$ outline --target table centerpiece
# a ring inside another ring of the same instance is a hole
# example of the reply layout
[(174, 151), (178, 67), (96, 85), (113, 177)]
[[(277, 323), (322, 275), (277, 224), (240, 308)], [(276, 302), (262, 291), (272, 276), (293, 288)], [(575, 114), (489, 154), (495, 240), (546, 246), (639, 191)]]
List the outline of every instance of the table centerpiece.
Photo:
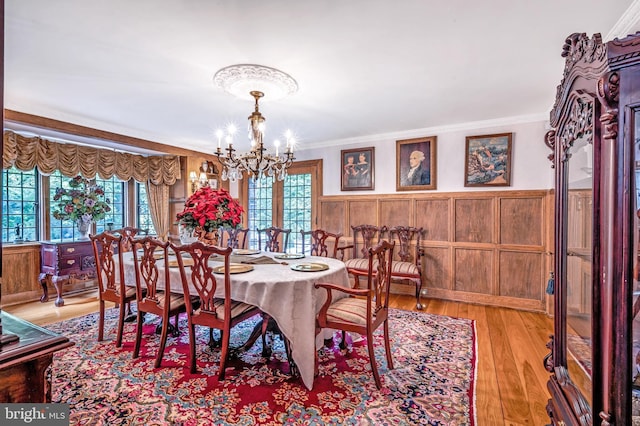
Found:
[(187, 243), (198, 240), (211, 245), (218, 245), (218, 231), (220, 227), (236, 227), (241, 224), (243, 208), (237, 201), (233, 199), (228, 191), (223, 188), (215, 190), (208, 186), (206, 186), (194, 192), (186, 201), (184, 210), (176, 215), (180, 228), (180, 238), (182, 243)]

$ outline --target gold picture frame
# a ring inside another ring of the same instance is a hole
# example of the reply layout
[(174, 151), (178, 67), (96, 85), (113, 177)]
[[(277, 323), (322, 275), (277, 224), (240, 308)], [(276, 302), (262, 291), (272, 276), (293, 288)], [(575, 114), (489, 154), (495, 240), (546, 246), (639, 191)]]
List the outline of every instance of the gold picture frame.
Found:
[(495, 134), (466, 137), (465, 150), (465, 160), (464, 187), (484, 187), (507, 186), (511, 186), (511, 157), (513, 133)]
[(396, 191), (431, 190), (436, 189), (437, 163), (436, 152), (437, 136), (425, 137), (396, 141)]

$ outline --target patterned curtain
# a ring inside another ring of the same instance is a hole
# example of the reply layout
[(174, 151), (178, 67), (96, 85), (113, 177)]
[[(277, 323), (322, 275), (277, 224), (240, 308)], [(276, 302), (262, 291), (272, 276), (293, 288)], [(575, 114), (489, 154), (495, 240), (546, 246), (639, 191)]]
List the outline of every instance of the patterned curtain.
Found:
[(147, 181), (146, 188), (149, 210), (153, 224), (159, 239), (163, 241), (167, 241), (168, 233), (171, 227), (169, 208), (169, 186), (164, 184), (156, 185), (148, 183)]
[(166, 186), (171, 186), (181, 177), (179, 156), (170, 155), (164, 156), (144, 156), (114, 151), (107, 149), (55, 142), (41, 137), (26, 137), (9, 130), (4, 130), (3, 168), (7, 169), (13, 166), (23, 171), (32, 170), (35, 166), (43, 175), (49, 175), (59, 169), (63, 175), (70, 177), (81, 175), (86, 178), (91, 179), (98, 175), (103, 179), (109, 179), (114, 176), (121, 181), (127, 181), (133, 179), (138, 182)]

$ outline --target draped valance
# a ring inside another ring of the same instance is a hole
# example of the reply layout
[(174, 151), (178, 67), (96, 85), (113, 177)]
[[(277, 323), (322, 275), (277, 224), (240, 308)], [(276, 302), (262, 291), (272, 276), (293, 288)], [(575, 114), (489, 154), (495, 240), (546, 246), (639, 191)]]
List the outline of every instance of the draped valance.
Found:
[(103, 179), (109, 179), (114, 176), (119, 180), (126, 181), (132, 178), (139, 182), (149, 182), (155, 185), (172, 185), (181, 177), (179, 156), (172, 155), (160, 156), (144, 156), (133, 154), (113, 151), (108, 149), (56, 142), (38, 136), (32, 137), (27, 137), (5, 129), (3, 137), (4, 142), (3, 165), (4, 170), (13, 166), (24, 171), (31, 170), (36, 166), (42, 174), (49, 175), (58, 169), (63, 175), (73, 177), (80, 175), (86, 178), (94, 178), (97, 174)]

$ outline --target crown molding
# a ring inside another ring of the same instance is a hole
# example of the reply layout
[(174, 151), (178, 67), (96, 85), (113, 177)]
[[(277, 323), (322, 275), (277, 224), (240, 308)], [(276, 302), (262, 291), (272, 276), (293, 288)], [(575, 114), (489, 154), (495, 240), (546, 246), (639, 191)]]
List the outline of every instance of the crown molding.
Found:
[(640, 21), (640, 0), (634, 0), (606, 36), (604, 40), (606, 42), (618, 38), (624, 38), (633, 32), (634, 27), (638, 28), (638, 24)]

